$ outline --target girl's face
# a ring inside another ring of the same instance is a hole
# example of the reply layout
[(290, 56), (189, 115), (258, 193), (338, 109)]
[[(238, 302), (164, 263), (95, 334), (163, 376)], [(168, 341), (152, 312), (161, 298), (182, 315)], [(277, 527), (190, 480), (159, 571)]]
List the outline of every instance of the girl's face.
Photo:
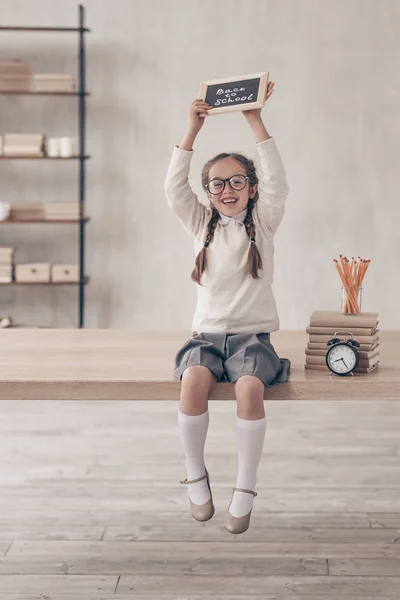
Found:
[[(220, 160), (211, 167), (209, 174), (208, 197), (217, 210), (224, 215), (232, 217), (242, 212), (247, 206), (249, 198), (253, 198), (257, 190), (257, 185), (250, 186), (249, 181), (244, 179), (247, 175), (244, 166), (233, 158), (229, 157)], [(232, 181), (225, 181), (228, 179)]]

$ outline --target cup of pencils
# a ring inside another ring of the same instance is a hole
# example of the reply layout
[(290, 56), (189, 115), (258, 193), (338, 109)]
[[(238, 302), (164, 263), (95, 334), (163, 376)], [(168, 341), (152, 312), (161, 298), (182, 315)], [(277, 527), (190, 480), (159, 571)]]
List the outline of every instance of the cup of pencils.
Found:
[(345, 314), (361, 314), (362, 302), (362, 283), (371, 261), (360, 257), (356, 261), (353, 256), (351, 260), (341, 254), (339, 260), (334, 259), (335, 265), (342, 282), (342, 292), (341, 311)]

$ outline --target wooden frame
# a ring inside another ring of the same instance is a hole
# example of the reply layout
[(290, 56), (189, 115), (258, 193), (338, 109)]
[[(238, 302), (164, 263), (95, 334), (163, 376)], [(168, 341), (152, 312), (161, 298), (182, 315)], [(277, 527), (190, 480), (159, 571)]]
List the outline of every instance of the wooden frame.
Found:
[[(263, 107), (265, 103), (269, 74), (268, 72), (263, 72), (261, 73), (255, 73), (247, 75), (204, 81), (201, 84), (199, 94), (199, 98), (206, 100), (207, 92), (209, 87), (221, 84), (221, 86), (230, 83), (234, 84), (238, 82), (255, 79), (260, 79), (257, 98), (254, 102), (232, 104), (215, 108), (209, 110), (207, 114), (212, 115), (226, 112), (251, 110)], [(234, 95), (239, 92), (233, 91)], [(234, 85), (232, 89), (236, 89)]]

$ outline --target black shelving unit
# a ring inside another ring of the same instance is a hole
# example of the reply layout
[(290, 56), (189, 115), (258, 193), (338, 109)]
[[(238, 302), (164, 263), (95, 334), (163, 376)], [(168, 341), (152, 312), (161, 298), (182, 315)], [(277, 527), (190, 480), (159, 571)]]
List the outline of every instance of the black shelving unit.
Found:
[[(77, 160), (79, 165), (78, 186), (79, 218), (75, 220), (62, 221), (33, 219), (29, 220), (7, 220), (0, 223), (6, 224), (41, 223), (78, 224), (79, 232), (79, 256), (80, 278), (78, 284), (78, 328), (84, 327), (85, 302), (85, 286), (90, 279), (85, 273), (85, 225), (89, 222), (89, 218), (85, 215), (86, 175), (85, 170), (86, 160), (90, 158), (86, 153), (86, 99), (89, 94), (86, 90), (86, 69), (85, 34), (90, 31), (85, 25), (85, 9), (84, 5), (79, 5), (78, 27), (34, 27), (12, 26), (0, 26), (0, 32), (10, 31), (15, 32), (61, 32), (78, 34), (78, 90), (74, 92), (40, 92), (0, 91), (0, 95), (7, 96), (69, 96), (77, 98), (78, 104), (79, 151), (76, 156), (68, 157), (51, 157), (45, 156), (41, 157), (23, 156), (0, 156), (0, 160)], [(2, 283), (1, 286), (10, 285), (72, 285), (71, 283), (53, 282), (44, 283), (38, 282), (26, 284), (22, 282), (13, 281), (9, 283)]]

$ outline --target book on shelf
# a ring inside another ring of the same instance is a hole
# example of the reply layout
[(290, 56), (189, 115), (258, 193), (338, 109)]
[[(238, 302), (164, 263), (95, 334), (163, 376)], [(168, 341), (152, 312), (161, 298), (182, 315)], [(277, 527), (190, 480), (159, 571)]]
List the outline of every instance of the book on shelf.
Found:
[(75, 215), (46, 215), (45, 218), (46, 221), (74, 221), (79, 220), (80, 216), (79, 214)]
[(14, 59), (8, 60), (2, 59), (4, 60), (0, 60), (0, 76), (13, 75), (31, 75), (31, 70), (30, 66), (28, 62), (21, 59)]
[(10, 216), (10, 220), (16, 220), (14, 221), (23, 220), (36, 220), (34, 219), (40, 220), (44, 218), (44, 213), (42, 204), (34, 203), (19, 203), (11, 205)]
[(31, 72), (29, 64), (25, 61), (19, 60), (0, 60), (0, 91), (6, 91), (29, 92), (31, 85)]
[(12, 262), (15, 248), (4, 247), (0, 247), (0, 261), (1, 263), (5, 263)]
[(44, 134), (4, 134), (3, 139), (3, 156), (21, 156), (25, 155), (34, 156), (44, 156)]
[(13, 147), (5, 146), (3, 150), (3, 157), (22, 157), (26, 156), (33, 157), (43, 157), (45, 156), (44, 152), (36, 147)]
[(39, 92), (58, 92), (71, 93), (75, 91), (75, 79), (73, 75), (69, 74), (35, 74), (33, 77), (33, 83), (34, 91)]
[(8, 276), (12, 274), (12, 270), (13, 266), (12, 263), (0, 263), (0, 276)]
[(80, 208), (79, 203), (75, 202), (67, 203), (58, 203), (55, 202), (51, 203), (44, 203), (44, 212), (45, 218), (49, 220), (56, 219), (61, 220), (78, 219), (80, 215)]

